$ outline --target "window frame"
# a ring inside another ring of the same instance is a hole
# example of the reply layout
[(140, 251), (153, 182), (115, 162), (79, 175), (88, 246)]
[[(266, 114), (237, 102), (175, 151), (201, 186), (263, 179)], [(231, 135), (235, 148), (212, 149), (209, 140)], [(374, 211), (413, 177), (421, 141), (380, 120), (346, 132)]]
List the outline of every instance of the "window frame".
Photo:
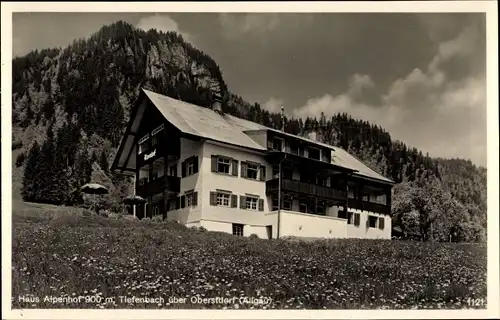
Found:
[[(137, 144), (138, 152), (139, 155), (143, 154), (149, 151), (149, 145), (148, 141), (150, 137), (148, 133), (138, 140)], [(145, 146), (145, 148), (141, 147), (144, 146)]]
[[(321, 149), (319, 148), (314, 147), (310, 146), (308, 148), (308, 158), (315, 160), (321, 161)], [(318, 153), (318, 158), (315, 158), (311, 157), (311, 153), (309, 152), (312, 150), (316, 150)]]
[(243, 236), (244, 234), (244, 225), (240, 224), (233, 223), (232, 226), (232, 234), (235, 236)]
[[(247, 210), (252, 210), (257, 211), (258, 209), (258, 205), (259, 197), (252, 196), (246, 195), (245, 198), (245, 206)], [(254, 202), (255, 204), (255, 209), (253, 206)]]
[[(283, 152), (285, 145), (285, 139), (278, 137), (273, 137), (272, 140), (272, 150), (279, 151)], [(276, 142), (279, 141), (281, 148), (279, 149), (275, 148), (275, 142)]]
[[(246, 173), (245, 177), (252, 180), (258, 180), (259, 178), (260, 165), (252, 163), (246, 162)], [(253, 172), (254, 170), (255, 174), (255, 177), (250, 177), (248, 173), (252, 171)]]
[[(374, 229), (378, 228), (378, 221), (379, 217), (377, 216), (372, 215), (368, 215), (368, 224), (369, 228), (374, 228)], [(375, 221), (375, 222), (374, 226), (371, 225), (371, 221)]]
[[(226, 207), (230, 208), (231, 206), (231, 193), (219, 191), (216, 191), (217, 206)], [(227, 205), (225, 204), (224, 203), (226, 196), (227, 198)], [(219, 199), (221, 200), (219, 204)]]
[[(232, 171), (231, 170), (231, 166), (232, 162), (231, 159), (224, 157), (218, 156), (217, 159), (217, 173), (230, 175)], [(220, 165), (227, 165), (227, 172), (223, 171), (220, 170)]]

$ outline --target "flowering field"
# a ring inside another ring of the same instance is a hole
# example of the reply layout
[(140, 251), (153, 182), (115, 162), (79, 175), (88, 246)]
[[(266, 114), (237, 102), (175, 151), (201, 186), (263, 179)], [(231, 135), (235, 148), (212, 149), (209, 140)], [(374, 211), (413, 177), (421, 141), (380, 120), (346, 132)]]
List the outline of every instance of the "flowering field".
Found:
[(334, 240), (307, 242), (297, 242), (241, 238), (225, 234), (188, 229), (176, 223), (132, 221), (74, 214), (45, 214), (15, 211), (13, 216), (12, 287), (14, 308), (163, 308), (293, 309), (300, 308), (323, 309), (358, 309), (459, 308), (486, 307), (486, 246), (477, 244), (449, 244), (372, 240)]

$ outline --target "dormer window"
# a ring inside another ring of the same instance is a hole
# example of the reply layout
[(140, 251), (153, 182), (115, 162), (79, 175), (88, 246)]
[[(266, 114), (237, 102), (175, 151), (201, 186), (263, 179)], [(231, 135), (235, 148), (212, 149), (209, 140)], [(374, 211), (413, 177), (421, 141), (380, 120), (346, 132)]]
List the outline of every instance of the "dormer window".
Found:
[(141, 154), (148, 151), (149, 148), (148, 143), (149, 135), (145, 135), (144, 137), (139, 140), (138, 145), (138, 153)]

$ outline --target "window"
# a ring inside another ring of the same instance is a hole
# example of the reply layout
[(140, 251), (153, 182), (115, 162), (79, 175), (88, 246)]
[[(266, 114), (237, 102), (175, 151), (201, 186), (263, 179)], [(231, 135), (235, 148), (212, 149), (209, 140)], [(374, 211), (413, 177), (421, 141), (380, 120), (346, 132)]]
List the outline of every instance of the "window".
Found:
[(354, 218), (354, 213), (352, 212), (348, 212), (347, 223), (349, 224), (353, 224), (354, 220), (353, 222)]
[(305, 203), (299, 203), (299, 211), (303, 213), (307, 213), (307, 204)]
[(141, 154), (148, 151), (148, 143), (149, 135), (147, 135), (145, 136), (139, 140), (138, 145), (138, 153)]
[(161, 125), (152, 131), (151, 136), (152, 134), (152, 145), (153, 147), (159, 144), (161, 139), (161, 135), (159, 134), (164, 128), (164, 124)]
[(230, 194), (226, 193), (218, 192), (217, 195), (217, 205), (220, 206), (224, 206), (229, 207), (230, 199)]
[(289, 199), (284, 199), (283, 202), (283, 209), (286, 210), (291, 210), (292, 208), (292, 201)]
[(152, 180), (155, 180), (162, 177), (164, 174), (164, 158), (157, 158), (153, 163), (153, 167)]
[(273, 150), (282, 151), (283, 149), (283, 140), (279, 138), (274, 138), (273, 140), (273, 144), (272, 146)]
[(182, 177), (190, 176), (197, 173), (198, 171), (198, 158), (197, 156), (193, 156), (189, 158), (182, 162), (181, 168), (182, 172)]
[(274, 211), (278, 210), (278, 198), (274, 197), (272, 199), (272, 210)]
[(246, 205), (246, 209), (257, 210), (258, 198), (255, 197), (251, 197), (247, 196), (246, 198), (245, 196)]
[(142, 186), (146, 184), (149, 180), (149, 165), (144, 165), (146, 166), (141, 167), (139, 171), (139, 185)]
[(176, 201), (174, 200), (169, 200), (168, 205), (169, 210), (175, 210), (177, 209), (176, 205)]
[(174, 164), (170, 166), (169, 169), (169, 175), (172, 176), (176, 177), (177, 175), (177, 164)]
[(338, 218), (345, 219), (347, 219), (347, 215), (344, 211), (343, 209), (341, 210), (339, 210), (338, 213)]
[(257, 179), (258, 177), (259, 166), (254, 164), (246, 164), (246, 177), (252, 179)]
[(377, 223), (378, 217), (374, 216), (369, 216), (368, 219), (368, 226), (371, 228), (375, 228), (377, 227)]
[(192, 207), (197, 206), (198, 198), (198, 193), (193, 191), (189, 191), (185, 193), (186, 199), (186, 207)]
[(272, 168), (272, 174), (274, 178), (279, 178), (279, 166), (275, 165)]
[(232, 231), (233, 235), (238, 236), (243, 236), (243, 225), (239, 224), (233, 224), (232, 227)]
[(293, 155), (294, 154), (298, 155), (299, 153), (299, 145), (295, 143), (291, 143), (290, 147), (290, 151)]
[(370, 195), (368, 194), (363, 194), (362, 197), (362, 201), (366, 201), (369, 202), (370, 200)]
[(230, 167), (231, 163), (229, 159), (222, 158), (218, 158), (217, 161), (217, 172), (229, 174), (230, 170)]
[(308, 151), (309, 158), (317, 160), (320, 160), (320, 150), (316, 148), (310, 147), (309, 146)]

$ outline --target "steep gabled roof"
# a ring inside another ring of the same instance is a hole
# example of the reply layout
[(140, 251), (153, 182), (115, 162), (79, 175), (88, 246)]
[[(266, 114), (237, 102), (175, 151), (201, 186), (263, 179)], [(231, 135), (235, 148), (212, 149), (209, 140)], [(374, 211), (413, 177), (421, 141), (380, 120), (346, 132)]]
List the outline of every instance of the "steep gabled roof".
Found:
[[(211, 109), (198, 106), (155, 93), (142, 88), (142, 92), (169, 122), (185, 134), (191, 135), (258, 151), (266, 151), (267, 147), (259, 144), (247, 135), (245, 132), (271, 131), (306, 141), (310, 143), (329, 148), (332, 152), (332, 159), (336, 165), (357, 171), (354, 175), (363, 176), (387, 183), (394, 183), (394, 182), (375, 172), (342, 148), (336, 147), (323, 143), (264, 126), (254, 122), (239, 118), (226, 114), (222, 115), (216, 112)], [(130, 137), (127, 138), (124, 136), (115, 160), (112, 167), (116, 168), (116, 163), (126, 161), (123, 154), (123, 149), (133, 148)], [(129, 134), (130, 129), (138, 125), (139, 119), (131, 119), (125, 135)], [(143, 115), (139, 112), (139, 116)]]

